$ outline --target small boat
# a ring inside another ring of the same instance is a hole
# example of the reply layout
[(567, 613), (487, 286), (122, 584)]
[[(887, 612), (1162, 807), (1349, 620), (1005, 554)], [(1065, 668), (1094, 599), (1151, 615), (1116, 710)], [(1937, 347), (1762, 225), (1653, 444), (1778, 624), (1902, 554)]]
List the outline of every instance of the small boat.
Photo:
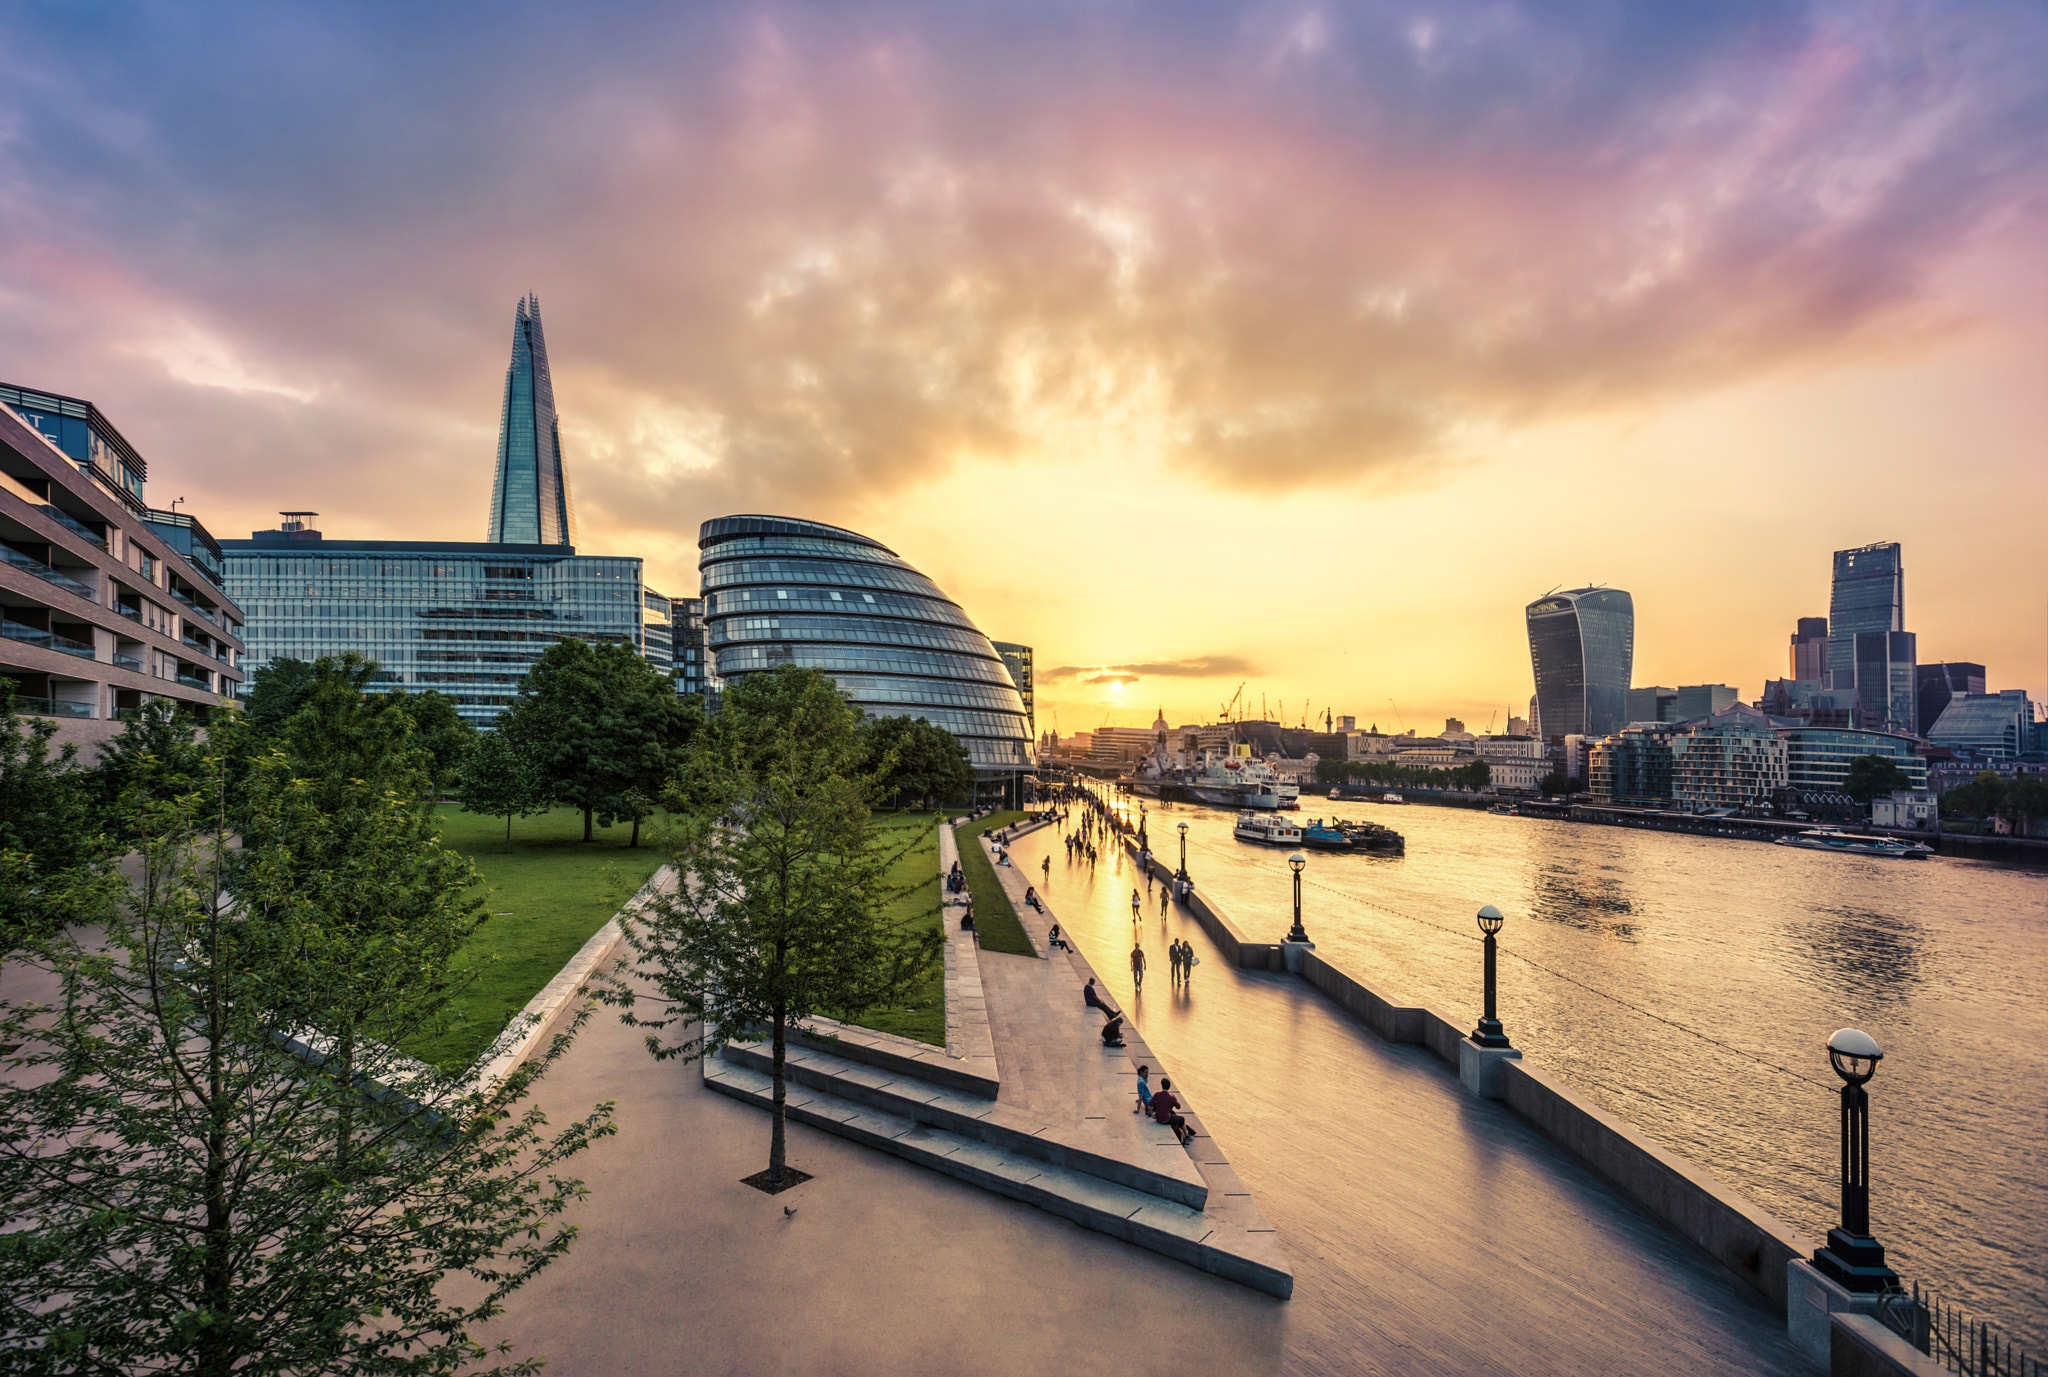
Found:
[(1503, 803), (1497, 803), (1489, 806), (1486, 810), (1489, 814), (1503, 816), (1518, 816), (1515, 805)]
[(1267, 844), (1297, 846), (1303, 843), (1302, 829), (1297, 825), (1263, 812), (1247, 811), (1239, 815), (1233, 832), (1237, 839)]
[(1932, 849), (1923, 843), (1906, 841), (1898, 838), (1848, 833), (1837, 829), (1821, 828), (1778, 838), (1777, 844), (1803, 848), (1852, 854), (1907, 859), (1924, 859), (1934, 854)]
[(1310, 848), (1326, 850), (1351, 850), (1356, 844), (1354, 837), (1339, 824), (1326, 823), (1322, 818), (1308, 821), (1301, 829), (1302, 845)]
[(1404, 798), (1397, 793), (1389, 791), (1383, 793), (1377, 801), (1386, 804), (1400, 805), (1405, 804)]
[(1368, 822), (1339, 821), (1336, 825), (1347, 836), (1352, 839), (1353, 849), (1384, 853), (1405, 853), (1405, 840), (1402, 835), (1382, 825)]

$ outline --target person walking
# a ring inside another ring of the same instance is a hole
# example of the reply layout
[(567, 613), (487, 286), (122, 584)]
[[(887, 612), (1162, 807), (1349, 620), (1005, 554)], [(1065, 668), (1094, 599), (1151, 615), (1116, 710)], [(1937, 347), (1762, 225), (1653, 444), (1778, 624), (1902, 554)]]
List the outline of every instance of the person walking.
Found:
[(1167, 916), (1169, 909), (1169, 890), (1162, 888), (1160, 895), (1160, 915), (1163, 920)]
[(1141, 922), (1140, 895), (1134, 887), (1131, 896), (1130, 904), (1134, 923)]
[(1043, 859), (1042, 868), (1045, 880), (1049, 885), (1050, 865), (1050, 859), (1049, 854)]
[(1146, 958), (1141, 945), (1134, 945), (1131, 953), (1130, 960), (1134, 983), (1134, 991), (1141, 992), (1143, 979), (1146, 966)]

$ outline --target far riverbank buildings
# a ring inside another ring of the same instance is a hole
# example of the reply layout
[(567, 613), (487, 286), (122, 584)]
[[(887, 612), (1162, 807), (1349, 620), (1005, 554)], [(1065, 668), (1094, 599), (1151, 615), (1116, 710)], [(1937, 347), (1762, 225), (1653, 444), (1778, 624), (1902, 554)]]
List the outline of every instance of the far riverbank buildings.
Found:
[(878, 541), (845, 529), (794, 518), (738, 514), (702, 523), (699, 540), (706, 637), (716, 677), (728, 681), (788, 663), (825, 670), (867, 716), (919, 716), (953, 734), (966, 750), (980, 780), (1009, 790), (1036, 764), (1029, 712), (1001, 652), (935, 584)]

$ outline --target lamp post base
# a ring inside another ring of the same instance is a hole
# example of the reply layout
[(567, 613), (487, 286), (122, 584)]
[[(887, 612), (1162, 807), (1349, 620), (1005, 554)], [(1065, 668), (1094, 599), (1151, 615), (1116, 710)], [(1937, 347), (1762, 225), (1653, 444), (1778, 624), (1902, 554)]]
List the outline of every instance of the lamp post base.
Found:
[(1874, 1294), (1896, 1289), (1900, 1286), (1898, 1275), (1884, 1263), (1884, 1249), (1871, 1235), (1851, 1233), (1838, 1227), (1829, 1230), (1827, 1245), (1814, 1253), (1811, 1262), (1815, 1269), (1850, 1292), (1860, 1294)]
[(1481, 1018), (1470, 1036), (1471, 1041), (1481, 1048), (1498, 1049), (1511, 1047), (1511, 1042), (1505, 1034), (1503, 1024), (1497, 1019)]
[(1315, 950), (1314, 944), (1308, 940), (1305, 933), (1298, 935), (1292, 933), (1281, 943), (1281, 951), (1287, 972), (1297, 976), (1301, 975), (1306, 954)]

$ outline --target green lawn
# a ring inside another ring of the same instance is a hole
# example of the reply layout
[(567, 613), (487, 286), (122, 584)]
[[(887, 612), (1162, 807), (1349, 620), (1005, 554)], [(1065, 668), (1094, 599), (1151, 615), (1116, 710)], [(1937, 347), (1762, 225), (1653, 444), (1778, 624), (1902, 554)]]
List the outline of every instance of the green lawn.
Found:
[[(917, 835), (918, 839), (893, 863), (888, 878), (889, 887), (904, 889), (885, 909), (885, 914), (908, 932), (935, 929), (941, 920), (941, 887), (936, 826), (930, 812), (913, 811), (897, 814), (878, 813), (875, 817), (880, 843), (893, 851)], [(922, 988), (908, 1005), (879, 1008), (850, 1021), (861, 1026), (941, 1047), (945, 1046), (944, 962), (935, 966)]]
[(981, 833), (1024, 819), (1028, 815), (1018, 812), (1001, 812), (955, 828), (960, 862), (968, 881), (981, 947), (991, 950), (1027, 956), (1037, 955), (978, 838)]
[(656, 870), (666, 857), (650, 836), (660, 824), (642, 825), (642, 847), (630, 850), (631, 824), (596, 829), (592, 843), (582, 843), (582, 812), (565, 807), (514, 822), (511, 854), (504, 852), (505, 820), (470, 814), (450, 804), (437, 809), (444, 844), (470, 858), (482, 876), (490, 916), (457, 959), (457, 966), (480, 966), (482, 974), (452, 1006), (460, 1021), (443, 1033), (407, 1047), (412, 1054), (443, 1066), (467, 1065), (488, 1047), (505, 1025)]

